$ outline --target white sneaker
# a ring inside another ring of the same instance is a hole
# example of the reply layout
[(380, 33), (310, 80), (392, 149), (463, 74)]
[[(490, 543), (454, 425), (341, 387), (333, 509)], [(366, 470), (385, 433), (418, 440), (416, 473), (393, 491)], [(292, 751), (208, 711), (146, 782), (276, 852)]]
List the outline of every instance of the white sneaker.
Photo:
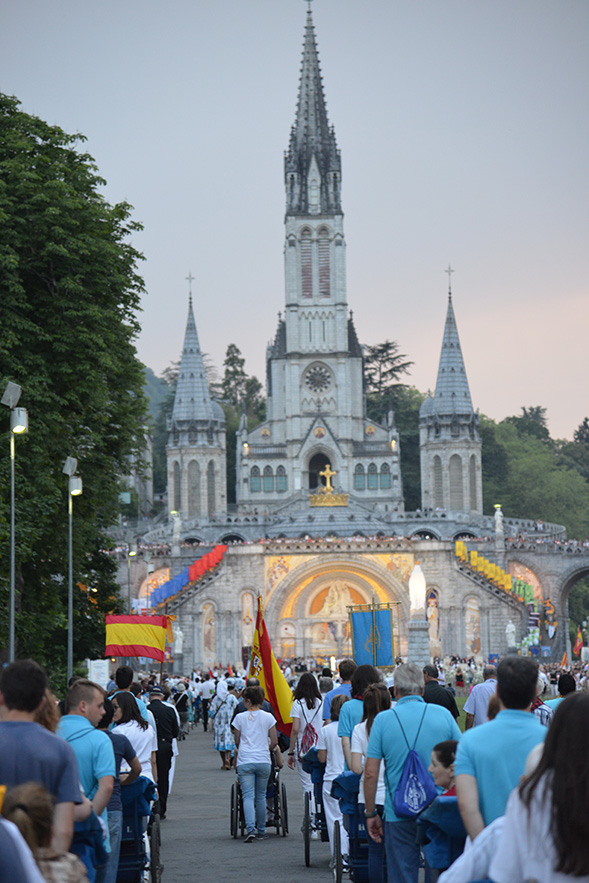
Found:
[(314, 829), (311, 831), (310, 838), (312, 840), (319, 840), (320, 838), (320, 834), (318, 830)]

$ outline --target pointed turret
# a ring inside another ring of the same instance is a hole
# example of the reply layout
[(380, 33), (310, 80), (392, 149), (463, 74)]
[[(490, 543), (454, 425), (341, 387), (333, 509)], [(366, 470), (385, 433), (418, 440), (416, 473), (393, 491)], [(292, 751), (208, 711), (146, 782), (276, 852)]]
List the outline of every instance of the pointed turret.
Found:
[(452, 297), (450, 292), (448, 301), (448, 305), (436, 386), (433, 403), (433, 411), (441, 414), (472, 414), (473, 408), (452, 302)]
[(187, 322), (182, 355), (172, 415), (172, 425), (178, 421), (196, 421), (209, 420), (213, 418), (213, 407), (210, 394), (192, 306), (192, 299), (190, 296)]
[(287, 214), (319, 214), (341, 212), (340, 188), (341, 184), (341, 161), (334, 130), (329, 124), (311, 10), (307, 14), (296, 116), (291, 132), (289, 147), (285, 157), (285, 175)]

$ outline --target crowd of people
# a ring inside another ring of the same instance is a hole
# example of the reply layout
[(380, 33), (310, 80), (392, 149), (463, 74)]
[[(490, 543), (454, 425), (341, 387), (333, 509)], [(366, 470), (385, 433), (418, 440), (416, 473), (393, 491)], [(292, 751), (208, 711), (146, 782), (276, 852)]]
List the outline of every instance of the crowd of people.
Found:
[[(359, 776), (358, 808), (368, 831), (368, 877), (372, 883), (416, 883), (423, 858), (443, 883), (467, 883), (478, 878), (507, 883), (529, 880), (562, 883), (572, 877), (589, 881), (589, 831), (585, 819), (589, 796), (589, 766), (584, 748), (589, 718), (589, 680), (586, 665), (565, 670), (520, 656), (506, 656), (495, 666), (456, 656), (421, 667), (401, 661), (387, 672), (343, 658), (335, 673), (307, 658), (282, 663), (282, 671), (293, 692), (290, 738), (277, 729), (277, 717), (257, 679), (230, 670), (193, 671), (187, 676), (136, 675), (129, 666), (119, 666), (105, 689), (85, 678), (73, 678), (61, 703), (50, 691), (45, 671), (31, 659), (7, 665), (0, 675), (0, 861), (3, 879), (28, 883), (116, 883), (124, 790), (142, 777), (153, 785), (159, 817), (165, 820), (179, 743), (195, 726), (212, 733), (211, 746), (220, 755), (220, 771), (236, 770), (241, 788), (247, 844), (268, 839), (267, 827), (276, 823), (265, 792), (270, 778), (287, 763), (309, 796), (311, 837), (318, 838), (322, 824), (327, 830), (332, 862), (348, 867), (350, 847), (340, 803), (332, 793), (333, 782), (348, 769)], [(453, 801), (466, 838), (465, 848), (442, 866), (427, 851), (440, 799)], [(409, 757), (417, 757), (421, 765), (412, 775), (429, 799), (412, 815), (406, 787)], [(320, 804), (302, 759), (312, 747), (324, 769)], [(456, 698), (465, 695), (463, 721)]]

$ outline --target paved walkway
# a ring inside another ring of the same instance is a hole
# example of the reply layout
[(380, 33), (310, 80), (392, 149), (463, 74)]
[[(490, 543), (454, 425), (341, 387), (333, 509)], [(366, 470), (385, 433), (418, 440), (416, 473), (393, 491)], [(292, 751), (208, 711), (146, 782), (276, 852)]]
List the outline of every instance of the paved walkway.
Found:
[(311, 867), (305, 867), (303, 838), (300, 830), (303, 812), (302, 791), (298, 774), (284, 767), (280, 780), (286, 785), (290, 831), (287, 837), (277, 836), (271, 828), (269, 841), (246, 844), (239, 838), (235, 841), (230, 835), (230, 791), (236, 773), (220, 770), (220, 756), (213, 748), (212, 732), (204, 733), (200, 724), (180, 746), (172, 792), (168, 803), (167, 818), (162, 823), (162, 859), (164, 864), (163, 883), (214, 883), (252, 881), (259, 883), (299, 883), (303, 881), (328, 881), (333, 879), (329, 867), (329, 844), (318, 841), (311, 841)]

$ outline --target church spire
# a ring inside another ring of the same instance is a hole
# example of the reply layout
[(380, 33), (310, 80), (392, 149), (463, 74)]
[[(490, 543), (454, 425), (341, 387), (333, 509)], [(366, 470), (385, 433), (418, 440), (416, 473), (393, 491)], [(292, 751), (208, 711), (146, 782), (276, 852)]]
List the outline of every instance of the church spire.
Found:
[(329, 124), (310, 3), (307, 14), (299, 90), (295, 122), (292, 128), (288, 150), (285, 156), (285, 180), (287, 200), (287, 214), (320, 214), (341, 212), (341, 161), (334, 130)]
[(449, 289), (448, 300), (448, 305), (434, 400), (434, 411), (439, 414), (449, 415), (454, 414), (472, 414), (473, 408), (460, 343), (452, 301), (452, 293)]
[(203, 358), (199, 342), (192, 304), (192, 292), (190, 289), (188, 315), (184, 343), (177, 384), (172, 415), (172, 424), (184, 421), (209, 420), (213, 419), (213, 408), (208, 386)]

